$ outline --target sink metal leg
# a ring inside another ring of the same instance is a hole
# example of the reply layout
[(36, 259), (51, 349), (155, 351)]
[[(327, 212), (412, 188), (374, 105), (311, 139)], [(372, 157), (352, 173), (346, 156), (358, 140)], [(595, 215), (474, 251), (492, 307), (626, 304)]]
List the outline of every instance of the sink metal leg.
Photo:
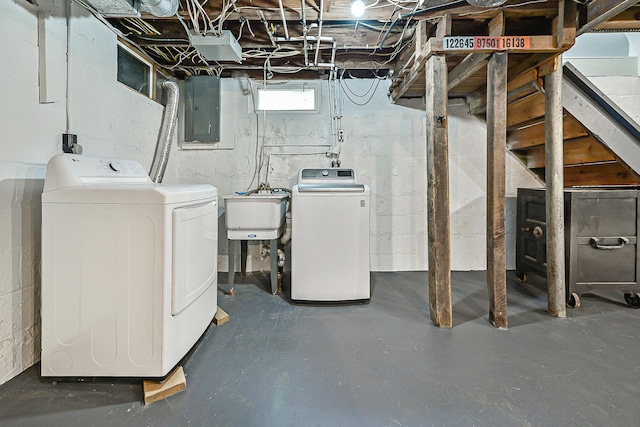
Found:
[(246, 240), (241, 240), (240, 243), (240, 276), (243, 280), (246, 276), (246, 267), (248, 252), (248, 241)]
[(270, 242), (270, 270), (271, 288), (272, 294), (276, 295), (277, 291), (277, 284), (278, 262), (278, 239), (271, 239)]
[(236, 267), (235, 266), (236, 252), (237, 244), (235, 240), (228, 239), (228, 286), (227, 293), (231, 294), (233, 290), (235, 271)]

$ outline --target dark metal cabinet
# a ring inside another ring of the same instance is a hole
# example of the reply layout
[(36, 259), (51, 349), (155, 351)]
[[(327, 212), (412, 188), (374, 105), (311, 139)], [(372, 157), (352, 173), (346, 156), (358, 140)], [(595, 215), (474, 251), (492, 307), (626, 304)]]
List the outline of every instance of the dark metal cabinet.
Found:
[[(625, 291), (625, 300), (630, 304), (636, 306), (640, 304), (640, 297), (635, 293), (639, 291), (640, 266), (637, 239), (640, 226), (640, 204), (637, 190), (629, 189), (567, 189), (564, 196), (565, 206), (565, 249), (567, 302), (571, 306), (579, 306), (579, 296), (599, 288)], [(527, 273), (536, 273), (546, 278), (546, 222), (545, 189), (518, 189), (516, 264), (516, 275), (525, 281)]]

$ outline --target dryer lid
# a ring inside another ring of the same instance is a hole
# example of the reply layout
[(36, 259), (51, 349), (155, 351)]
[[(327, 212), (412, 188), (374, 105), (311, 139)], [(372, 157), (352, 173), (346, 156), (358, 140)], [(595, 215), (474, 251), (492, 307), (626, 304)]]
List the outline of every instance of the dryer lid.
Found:
[(100, 158), (70, 154), (59, 154), (49, 160), (45, 179), (44, 192), (54, 191), (63, 188), (102, 184), (151, 184), (152, 182), (145, 170), (139, 162), (132, 160)]
[(192, 185), (165, 185), (153, 183), (140, 163), (132, 160), (108, 159), (68, 154), (62, 154), (52, 157), (48, 163), (42, 200), (43, 203), (141, 204), (168, 204), (203, 201), (217, 198), (217, 191), (215, 187), (206, 184)]

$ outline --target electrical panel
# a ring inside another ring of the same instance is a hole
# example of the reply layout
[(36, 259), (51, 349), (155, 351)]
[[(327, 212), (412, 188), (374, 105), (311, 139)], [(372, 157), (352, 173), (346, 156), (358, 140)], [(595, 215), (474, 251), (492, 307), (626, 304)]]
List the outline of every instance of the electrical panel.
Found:
[(221, 101), (220, 78), (216, 76), (191, 76), (185, 82), (185, 118), (184, 122), (185, 130), (185, 142), (200, 142), (207, 143), (220, 141), (220, 107)]

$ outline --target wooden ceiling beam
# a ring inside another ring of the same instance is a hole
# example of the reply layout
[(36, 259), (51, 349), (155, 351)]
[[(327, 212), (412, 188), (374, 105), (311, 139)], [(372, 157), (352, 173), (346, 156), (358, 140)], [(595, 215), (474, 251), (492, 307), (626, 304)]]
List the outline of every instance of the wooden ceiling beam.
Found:
[[(454, 69), (449, 72), (448, 79), (448, 90), (450, 91), (458, 85), (474, 74), (479, 70), (487, 65), (490, 55), (489, 53), (471, 53), (464, 58)], [(504, 14), (500, 12), (488, 23), (488, 32), (490, 36), (500, 36), (504, 34)]]
[(578, 35), (588, 32), (605, 22), (638, 3), (638, 0), (594, 0), (590, 2), (579, 11), (577, 34)]
[(595, 30), (602, 30), (623, 31), (628, 30), (626, 31), (636, 30), (640, 29), (640, 20), (611, 20), (606, 22), (602, 23), (595, 27)]

